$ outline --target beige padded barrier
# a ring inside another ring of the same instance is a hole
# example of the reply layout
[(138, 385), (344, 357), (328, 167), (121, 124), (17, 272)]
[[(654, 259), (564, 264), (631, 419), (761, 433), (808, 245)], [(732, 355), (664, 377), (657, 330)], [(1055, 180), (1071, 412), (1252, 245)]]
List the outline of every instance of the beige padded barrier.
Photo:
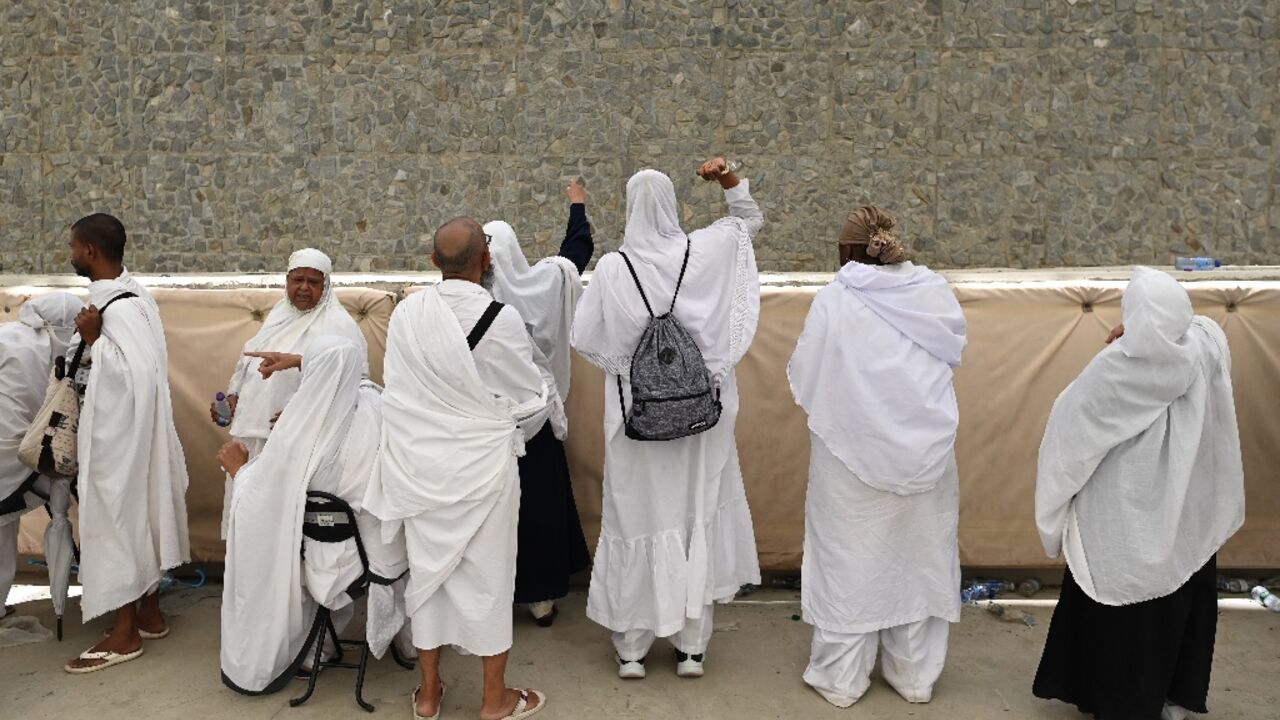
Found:
[[(1107, 332), (1119, 320), (1124, 271), (1043, 273), (950, 273), (968, 320), (970, 342), (956, 380), (962, 418), (958, 446), (961, 484), (960, 548), (967, 566), (1037, 567), (1052, 564), (1043, 557), (1033, 519), (1035, 457), (1052, 401), (1100, 348)], [(809, 437), (803, 413), (792, 403), (785, 368), (814, 293), (829, 276), (775, 276), (765, 279), (759, 334), (738, 372), (743, 398), (737, 434), (762, 565), (769, 570), (795, 570), (800, 564)], [(1223, 567), (1280, 567), (1280, 412), (1280, 279), (1245, 273), (1241, 279), (1213, 279), (1186, 283), (1198, 311), (1223, 324), (1230, 342), (1246, 473), (1248, 516), (1245, 526), (1219, 555)], [(188, 496), (194, 560), (217, 561), (223, 552), (218, 536), (222, 478), (212, 457), (226, 433), (208, 423), (207, 406), (214, 391), (223, 386), (241, 346), (257, 327), (254, 310), (265, 313), (279, 296), (279, 289), (196, 290), (164, 288), (155, 291), (166, 325), (176, 414), (193, 482)], [(568, 450), (577, 501), (590, 540), (599, 530), (603, 448), (601, 425), (604, 379), (598, 371), (576, 358), (569, 407), (571, 430)], [(387, 291), (351, 287), (338, 290), (346, 306), (356, 314), (370, 341), (372, 372), (379, 378), (392, 297)], [(13, 319), (21, 299), (35, 290), (0, 284), (0, 321)], [(23, 522), (22, 551), (37, 552), (44, 513), (30, 513)], [(424, 278), (400, 276), (377, 286), (410, 293)]]

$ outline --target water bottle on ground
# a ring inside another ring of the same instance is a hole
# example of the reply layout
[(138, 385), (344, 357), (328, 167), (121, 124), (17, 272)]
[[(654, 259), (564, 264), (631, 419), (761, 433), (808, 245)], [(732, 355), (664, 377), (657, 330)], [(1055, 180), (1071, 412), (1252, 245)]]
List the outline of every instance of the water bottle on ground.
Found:
[(1014, 623), (1020, 623), (1028, 627), (1034, 627), (1037, 622), (1035, 617), (1029, 613), (1021, 611), (993, 602), (988, 602), (985, 607), (988, 612), (1002, 621)]
[(230, 404), (223, 392), (217, 392), (215, 398), (215, 413), (217, 417), (217, 425), (221, 427), (226, 427), (230, 425), (232, 420), (232, 413)]
[(996, 599), (1006, 588), (1006, 582), (994, 580), (975, 581), (968, 587), (961, 589), (961, 599), (964, 604), (975, 604), (979, 601)]
[(1268, 609), (1274, 612), (1280, 612), (1280, 598), (1273, 594), (1266, 588), (1262, 586), (1253, 587), (1252, 594), (1253, 599)]
[(1175, 268), (1182, 271), (1201, 271), (1212, 270), (1221, 267), (1222, 262), (1214, 258), (1204, 257), (1177, 257), (1175, 260)]
[(1218, 590), (1230, 593), (1235, 593), (1242, 594), (1250, 592), (1251, 585), (1249, 581), (1243, 578), (1227, 578), (1219, 576), (1217, 580), (1217, 586)]
[(1020, 595), (1029, 598), (1033, 596), (1041, 590), (1043, 586), (1037, 578), (1032, 577), (1024, 580), (1017, 585), (1016, 592)]

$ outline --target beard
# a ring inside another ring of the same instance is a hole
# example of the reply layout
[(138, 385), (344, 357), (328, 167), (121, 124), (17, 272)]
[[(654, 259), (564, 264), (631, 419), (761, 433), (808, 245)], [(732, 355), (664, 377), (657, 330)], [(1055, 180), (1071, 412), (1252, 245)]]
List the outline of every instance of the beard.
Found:
[(480, 284), (484, 289), (492, 294), (496, 278), (496, 274), (494, 268), (491, 266), (482, 273)]
[(81, 277), (90, 277), (90, 270), (88, 266), (76, 262), (72, 259), (71, 264), (76, 274)]

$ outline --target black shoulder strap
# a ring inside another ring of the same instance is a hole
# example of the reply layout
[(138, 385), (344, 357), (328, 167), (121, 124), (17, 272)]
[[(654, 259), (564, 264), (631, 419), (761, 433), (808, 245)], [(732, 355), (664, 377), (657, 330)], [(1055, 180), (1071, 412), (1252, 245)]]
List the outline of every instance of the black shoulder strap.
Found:
[[(77, 373), (81, 362), (86, 343), (82, 340), (79, 344), (67, 373), (63, 377), (71, 376), (73, 383), (75, 374)], [(134, 293), (126, 291), (110, 299), (99, 310), (99, 314), (104, 313), (112, 304), (121, 299), (138, 297)]]
[(683, 261), (682, 266), (669, 311), (669, 314), (673, 312), (679, 292), (681, 288), (686, 271), (690, 255), (691, 246), (691, 242), (686, 235), (686, 250)]
[(487, 332), (499, 313), (505, 307), (501, 302), (493, 301), (486, 309), (468, 336), (467, 341), (470, 349), (473, 351)]
[(651, 317), (655, 317), (652, 307), (646, 295), (633, 265), (631, 261), (624, 251), (617, 252), (623, 259), (630, 273), (648, 312)]

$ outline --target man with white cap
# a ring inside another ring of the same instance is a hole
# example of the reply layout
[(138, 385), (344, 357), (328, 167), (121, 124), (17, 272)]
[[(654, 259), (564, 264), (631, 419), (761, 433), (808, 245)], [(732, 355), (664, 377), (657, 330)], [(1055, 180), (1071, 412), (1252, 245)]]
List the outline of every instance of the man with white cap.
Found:
[(75, 328), (75, 317), (84, 306), (80, 300), (66, 292), (55, 292), (30, 299), (21, 306), (17, 321), (0, 324), (0, 618), (6, 615), (4, 603), (15, 577), (19, 521), (22, 515), (50, 499), (55, 483), (61, 486), (62, 507), (56, 509), (51, 503), (51, 512), (59, 512), (65, 517), (65, 502), (69, 495), (69, 481), (44, 478), (26, 467), (18, 460), (18, 447), (43, 402), (50, 373), (56, 358), (65, 355)]
[[(273, 352), (301, 354), (313, 338), (323, 335), (335, 335), (349, 339), (367, 356), (367, 345), (362, 332), (334, 294), (331, 281), (332, 265), (330, 258), (318, 249), (306, 248), (293, 253), (289, 260), (286, 278), (286, 296), (275, 305), (257, 334), (244, 345), (244, 352)], [(229, 430), (232, 438), (245, 446), (251, 459), (257, 457), (265, 444), (274, 418), (282, 411), (299, 387), (302, 373), (295, 369), (275, 373), (267, 380), (258, 372), (260, 359), (242, 354), (231, 377), (226, 394), (233, 413)], [(225, 482), (222, 535), (226, 540), (227, 523), (234, 482), (228, 474)], [(210, 406), (211, 419), (218, 421), (216, 407)], [(363, 374), (368, 376), (366, 359)]]

